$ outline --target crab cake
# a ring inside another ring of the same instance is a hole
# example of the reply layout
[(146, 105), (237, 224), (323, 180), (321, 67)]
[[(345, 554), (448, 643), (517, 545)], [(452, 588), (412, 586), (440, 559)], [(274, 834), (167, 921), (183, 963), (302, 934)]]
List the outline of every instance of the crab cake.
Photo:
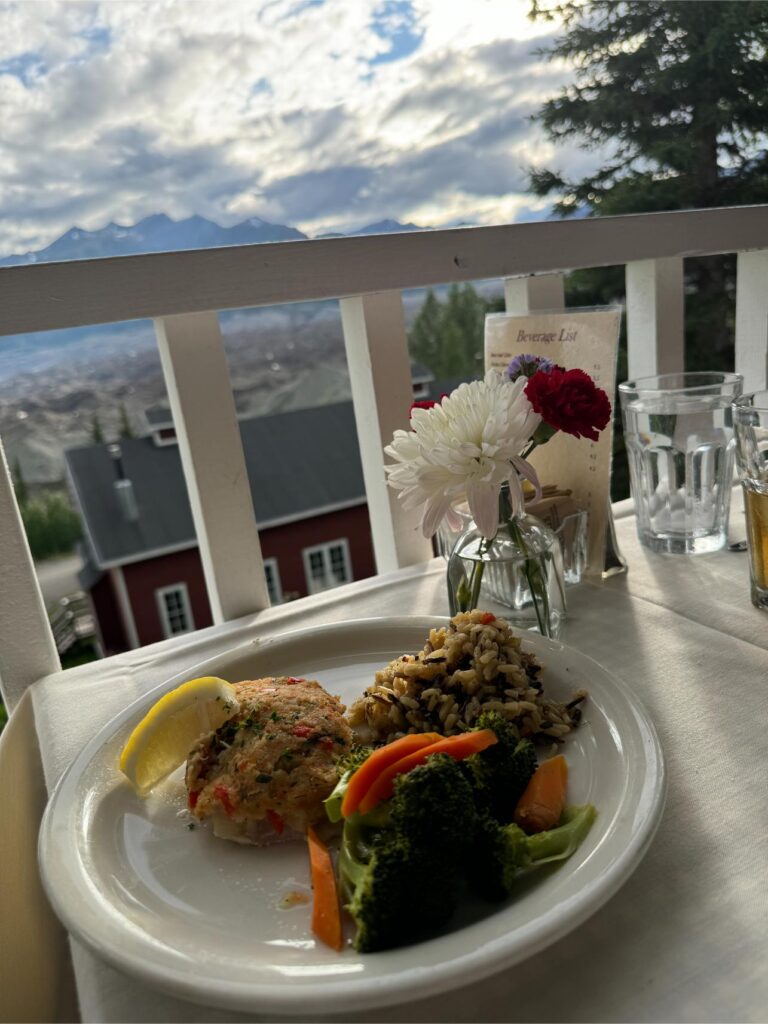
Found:
[(308, 825), (324, 817), (322, 803), (337, 783), (336, 759), (352, 744), (351, 731), (343, 716), (345, 707), (316, 681), (284, 677), (239, 682), (235, 687), (240, 710), (222, 726), (199, 740), (188, 757), (186, 775), (189, 808), (199, 820), (211, 818), (216, 835), (245, 842), (266, 843), (304, 833)]

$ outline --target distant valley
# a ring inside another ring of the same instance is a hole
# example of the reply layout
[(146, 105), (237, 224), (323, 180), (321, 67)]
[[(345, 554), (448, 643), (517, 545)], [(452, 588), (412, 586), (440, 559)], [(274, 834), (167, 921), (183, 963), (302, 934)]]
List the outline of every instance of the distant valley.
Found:
[[(69, 348), (66, 359), (47, 369), (22, 373), (0, 382), (0, 435), (10, 464), (18, 459), (28, 483), (44, 483), (62, 479), (64, 449), (92, 442), (93, 417), (97, 416), (106, 440), (117, 440), (122, 404), (136, 436), (146, 432), (145, 410), (166, 402), (166, 392), (152, 329), (136, 326), (136, 332), (121, 338), (114, 349), (109, 338), (103, 343), (100, 337)], [(306, 314), (300, 321), (283, 312), (242, 314), (223, 326), (237, 410), (243, 417), (346, 399), (350, 394), (342, 334), (337, 310), (326, 304), (311, 317)]]
[[(0, 339), (0, 437), (11, 465), (18, 461), (28, 483), (47, 483), (62, 479), (64, 449), (91, 442), (93, 417), (97, 416), (107, 440), (118, 436), (120, 407), (124, 405), (135, 434), (145, 433), (144, 410), (167, 400), (151, 323), (136, 322)], [(348, 399), (349, 383), (337, 303), (325, 302), (221, 314), (221, 319), (237, 408), (245, 416)], [(298, 229), (253, 219), (225, 229), (199, 216), (176, 222), (159, 214), (130, 227), (112, 224), (99, 231), (71, 230), (41, 251), (0, 258), (0, 267), (45, 262), (306, 238)], [(419, 229), (390, 220), (362, 227), (358, 233), (369, 234)], [(408, 319), (420, 308), (420, 295), (405, 296)]]

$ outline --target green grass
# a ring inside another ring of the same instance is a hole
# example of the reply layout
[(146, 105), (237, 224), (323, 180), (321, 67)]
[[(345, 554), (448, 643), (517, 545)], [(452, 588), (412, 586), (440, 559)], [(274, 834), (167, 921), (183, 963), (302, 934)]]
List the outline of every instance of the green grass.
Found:
[(98, 660), (99, 656), (93, 640), (79, 640), (62, 656), (61, 661), (62, 669), (67, 669), (76, 667), (93, 661)]

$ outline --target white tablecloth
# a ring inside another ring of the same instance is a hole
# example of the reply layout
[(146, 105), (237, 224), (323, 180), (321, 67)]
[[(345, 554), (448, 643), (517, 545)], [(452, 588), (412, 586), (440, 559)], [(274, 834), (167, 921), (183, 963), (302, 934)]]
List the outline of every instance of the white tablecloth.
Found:
[[(609, 672), (628, 682), (650, 711), (664, 747), (670, 777), (667, 807), (659, 832), (641, 865), (618, 893), (585, 924), (540, 955), (479, 984), (421, 1001), (337, 1019), (381, 1021), (762, 1021), (768, 1014), (768, 972), (764, 966), (768, 932), (768, 812), (765, 795), (768, 748), (765, 725), (768, 714), (768, 619), (749, 604), (747, 555), (728, 552), (692, 557), (654, 555), (638, 546), (632, 517), (617, 522), (619, 544), (630, 565), (629, 573), (603, 582), (585, 583), (569, 591), (569, 616), (562, 640), (600, 661)], [(263, 636), (308, 625), (392, 614), (448, 614), (442, 561), (356, 584), (263, 613), (258, 618), (200, 632), (188, 641), (167, 643), (42, 680), (33, 687), (32, 698), (46, 783), (51, 787), (87, 739), (128, 702), (173, 675), (258, 633)], [(115, 970), (72, 941), (71, 949), (83, 1021), (226, 1021), (247, 1019), (170, 998)], [(730, 529), (735, 540), (745, 536), (738, 493)]]

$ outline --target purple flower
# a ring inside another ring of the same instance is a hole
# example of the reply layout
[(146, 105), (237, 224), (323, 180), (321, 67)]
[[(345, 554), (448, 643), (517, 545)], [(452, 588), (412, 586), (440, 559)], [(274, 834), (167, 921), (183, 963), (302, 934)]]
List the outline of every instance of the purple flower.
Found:
[(550, 372), (555, 365), (552, 361), (544, 357), (531, 354), (525, 354), (514, 357), (505, 371), (512, 381), (517, 380), (521, 375), (530, 378), (538, 371), (542, 371), (546, 373)]

